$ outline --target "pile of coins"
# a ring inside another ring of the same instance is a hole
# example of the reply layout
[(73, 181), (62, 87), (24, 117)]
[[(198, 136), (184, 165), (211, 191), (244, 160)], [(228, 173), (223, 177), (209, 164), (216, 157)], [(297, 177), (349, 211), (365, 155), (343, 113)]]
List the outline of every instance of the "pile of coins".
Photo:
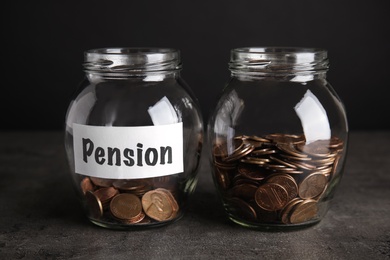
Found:
[(246, 221), (260, 223), (297, 224), (312, 220), (318, 217), (318, 202), (325, 192), (330, 181), (335, 177), (337, 166), (343, 150), (343, 141), (336, 137), (332, 137), (328, 140), (322, 140), (306, 143), (304, 135), (296, 135), (275, 133), (262, 136), (249, 136), (243, 135), (232, 138), (230, 143), (221, 142), (214, 144), (213, 151), (214, 178), (222, 194), (226, 206), (229, 213)]
[(177, 192), (176, 181), (174, 177), (168, 176), (146, 179), (124, 180), (117, 180), (83, 176), (80, 184), (81, 190), (84, 195), (89, 214), (92, 219), (111, 223), (128, 224), (145, 224), (173, 220), (178, 216), (179, 208), (177, 201), (174, 196)]

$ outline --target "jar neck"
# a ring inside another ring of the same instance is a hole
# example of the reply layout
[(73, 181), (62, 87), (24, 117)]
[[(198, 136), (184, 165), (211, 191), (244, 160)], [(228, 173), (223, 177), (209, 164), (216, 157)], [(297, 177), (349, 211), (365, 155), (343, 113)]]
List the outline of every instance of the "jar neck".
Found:
[(179, 51), (174, 49), (156, 48), (105, 48), (103, 49), (94, 49), (85, 52), (83, 65), (86, 75), (90, 80), (99, 79), (116, 79), (139, 78), (148, 81), (160, 81), (166, 78), (178, 77), (180, 75), (181, 65), (180, 55)]
[(239, 48), (231, 50), (231, 57), (229, 67), (232, 77), (236, 77), (243, 80), (264, 79), (271, 78), (275, 80), (291, 81), (300, 82), (304, 82), (320, 78), (325, 79), (329, 64), (327, 56), (327, 51), (323, 49), (305, 48), (275, 47), (260, 47), (256, 48)]

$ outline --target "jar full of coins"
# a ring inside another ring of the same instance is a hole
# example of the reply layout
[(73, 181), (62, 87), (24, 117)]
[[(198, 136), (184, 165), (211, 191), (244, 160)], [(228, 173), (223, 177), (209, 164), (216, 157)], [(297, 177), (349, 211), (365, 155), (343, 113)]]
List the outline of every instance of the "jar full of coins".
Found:
[(155, 48), (105, 48), (86, 51), (84, 65), (85, 79), (76, 92), (69, 106), (65, 121), (65, 144), (72, 180), (90, 221), (99, 226), (116, 229), (128, 229), (159, 226), (174, 222), (182, 217), (187, 205), (188, 200), (196, 187), (199, 162), (203, 140), (203, 122), (197, 100), (180, 75), (181, 67), (180, 53), (177, 49)]
[(348, 126), (344, 105), (326, 78), (329, 63), (326, 50), (312, 48), (267, 47), (233, 48), (229, 65), (231, 76), (209, 120), (207, 133), (213, 179), (227, 214), (232, 221), (242, 226), (259, 229), (291, 229), (305, 227), (318, 223), (326, 214), (343, 173), (343, 168), (347, 150)]

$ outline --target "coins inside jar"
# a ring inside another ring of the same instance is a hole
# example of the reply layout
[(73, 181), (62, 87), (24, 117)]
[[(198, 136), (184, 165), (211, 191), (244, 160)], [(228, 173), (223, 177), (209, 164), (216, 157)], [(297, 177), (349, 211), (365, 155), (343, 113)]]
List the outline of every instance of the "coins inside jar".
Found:
[(176, 219), (179, 215), (179, 207), (177, 195), (179, 193), (176, 176), (168, 176), (145, 179), (122, 179), (116, 180), (85, 176), (81, 175), (80, 188), (85, 200), (85, 204), (91, 218), (100, 221), (125, 225), (136, 225), (151, 224)]
[(214, 145), (213, 152), (214, 178), (224, 199), (227, 209), (233, 216), (236, 212), (239, 218), (250, 222), (284, 224), (300, 224), (318, 218), (318, 203), (326, 193), (328, 185), (338, 172), (336, 168), (341, 157), (344, 145), (342, 139), (334, 136), (327, 140), (320, 140), (308, 143), (304, 135), (273, 133), (260, 136), (239, 135), (226, 141), (220, 141)]

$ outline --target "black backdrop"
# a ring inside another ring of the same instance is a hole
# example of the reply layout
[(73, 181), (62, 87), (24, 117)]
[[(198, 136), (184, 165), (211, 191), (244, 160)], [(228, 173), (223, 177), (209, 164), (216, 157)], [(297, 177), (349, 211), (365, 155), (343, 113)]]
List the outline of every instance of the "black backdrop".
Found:
[(312, 0), (293, 0), (187, 1), (97, 1), (52, 1), (45, 3), (36, 1), (10, 2), (2, 7), (2, 49), (1, 54), (2, 72), (0, 130), (43, 130), (62, 129), (65, 115), (69, 100), (84, 75), (82, 70), (83, 50), (105, 47), (171, 47), (181, 49), (183, 65), (182, 76), (192, 89), (199, 100), (205, 120), (229, 77), (227, 66), (230, 49), (237, 47), (260, 46), (279, 46), (320, 47), (328, 49), (331, 67), (328, 73), (328, 79), (345, 104), (351, 130), (376, 129), (390, 129), (390, 101), (388, 97), (390, 66), (390, 46), (387, 40), (390, 30), (389, 1), (337, 0), (318, 1)]

